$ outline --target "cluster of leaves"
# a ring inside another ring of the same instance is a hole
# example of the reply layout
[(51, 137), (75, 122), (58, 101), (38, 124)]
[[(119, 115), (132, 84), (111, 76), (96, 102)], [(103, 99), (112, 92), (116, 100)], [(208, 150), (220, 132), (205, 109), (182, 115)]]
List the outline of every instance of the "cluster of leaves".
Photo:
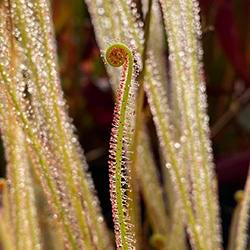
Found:
[[(217, 187), (209, 138), (208, 119), (206, 112), (206, 99), (201, 60), (202, 54), (200, 43), (201, 30), (197, 0), (181, 0), (141, 1), (144, 17), (141, 17), (134, 2), (130, 0), (86, 0), (100, 49), (105, 52), (106, 60), (111, 66), (122, 67), (121, 74), (117, 69), (106, 66), (116, 98), (110, 144), (109, 172), (110, 176), (110, 192), (116, 244), (117, 249), (143, 249), (145, 245), (142, 235), (140, 196), (141, 192), (150, 226), (151, 241), (146, 243), (157, 249), (187, 249), (189, 244), (194, 249), (222, 249), (217, 196)], [(55, 44), (48, 0), (3, 0), (0, 4), (0, 79), (1, 83), (0, 94), (1, 101), (0, 114), (1, 125), (7, 163), (7, 181), (1, 182), (3, 206), (0, 216), (0, 231), (1, 243), (4, 249), (113, 249), (113, 244), (101, 213), (85, 158), (74, 133), (74, 128), (68, 115), (57, 71)], [(235, 214), (230, 243), (231, 249), (247, 249), (246, 233), (250, 194), (248, 180), (245, 194)], [(162, 158), (163, 186), (160, 181), (156, 163), (153, 156), (146, 124), (146, 113), (143, 109), (144, 91), (154, 120)], [(163, 23), (167, 34), (169, 51), (169, 73), (165, 69), (165, 64), (163, 36)], [(37, 206), (36, 201), (39, 197), (45, 200), (49, 208)], [(42, 223), (38, 214), (42, 214), (45, 218)], [(51, 240), (42, 240), (48, 236)]]

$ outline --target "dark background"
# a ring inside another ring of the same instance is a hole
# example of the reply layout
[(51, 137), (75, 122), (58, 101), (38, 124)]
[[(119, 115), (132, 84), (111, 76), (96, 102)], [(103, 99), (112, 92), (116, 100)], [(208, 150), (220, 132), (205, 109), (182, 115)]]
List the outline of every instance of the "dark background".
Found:
[[(200, 0), (203, 32), (204, 64), (208, 98), (208, 110), (210, 119), (211, 135), (218, 178), (222, 220), (223, 224), (224, 241), (227, 242), (228, 232), (230, 221), (235, 203), (234, 192), (244, 187), (250, 156), (250, 73), (249, 69), (250, 55), (250, 1), (244, 0)], [(109, 199), (107, 166), (109, 137), (112, 119), (113, 105), (113, 96), (96, 41), (88, 12), (83, 0), (53, 0), (53, 15), (58, 47), (60, 71), (64, 91), (69, 107), (69, 112), (74, 121), (82, 145), (85, 151), (101, 202), (104, 214), (109, 224), (112, 224)], [(4, 165), (3, 152), (1, 159), (0, 175), (4, 176)], [(151, 123), (151, 133), (154, 134), (154, 128)], [(157, 148), (156, 142), (153, 147)]]

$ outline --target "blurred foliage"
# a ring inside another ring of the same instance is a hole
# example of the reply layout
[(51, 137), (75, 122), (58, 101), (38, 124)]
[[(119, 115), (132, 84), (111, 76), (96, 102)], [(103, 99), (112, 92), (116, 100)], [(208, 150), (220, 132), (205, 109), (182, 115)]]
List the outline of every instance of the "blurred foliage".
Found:
[[(223, 127), (214, 134), (215, 125), (223, 119), (223, 115), (230, 110), (230, 105), (238, 100), (250, 87), (250, 31), (247, 27), (250, 21), (250, 2), (235, 0), (200, 0), (202, 20), (205, 77), (207, 85), (208, 104), (213, 146), (219, 182), (222, 218), (224, 225), (223, 229), (225, 243), (235, 201), (233, 197), (235, 191), (243, 188), (247, 174), (247, 170), (250, 157), (250, 132), (249, 103), (250, 97), (247, 97), (236, 112), (230, 112), (233, 118), (223, 123)], [(102, 176), (107, 174), (107, 167), (106, 163), (110, 128), (111, 127), (113, 103), (112, 94), (96, 42), (87, 9), (82, 0), (69, 1), (65, 0), (53, 0), (55, 29), (57, 35), (61, 74), (63, 81), (63, 85), (68, 102), (71, 116), (73, 117), (80, 139), (89, 161), (96, 185), (98, 190), (107, 190), (100, 195), (105, 213), (110, 219), (111, 215), (107, 208), (109, 207), (108, 196), (108, 179)]]
[[(226, 122), (222, 128), (215, 132), (216, 124), (221, 121), (232, 103), (237, 103), (245, 92), (250, 89), (250, 31), (247, 27), (250, 22), (250, 2), (242, 0), (200, 0), (202, 12), (203, 40), (205, 77), (207, 85), (210, 123), (211, 127), (213, 146), (219, 182), (221, 208), (225, 241), (228, 233), (228, 228), (235, 203), (233, 198), (234, 192), (243, 187), (247, 174), (247, 169), (250, 157), (250, 120), (249, 116), (250, 102), (250, 94), (236, 112), (230, 111), (234, 118)], [(95, 40), (93, 29), (86, 6), (82, 0), (52, 0), (53, 14), (57, 38), (60, 70), (64, 91), (69, 107), (70, 114), (74, 121), (82, 145), (85, 151), (96, 186), (99, 193), (104, 213), (111, 225), (111, 216), (108, 189), (108, 168), (107, 164), (109, 139), (113, 109), (113, 97), (100, 53)], [(4, 164), (1, 152), (1, 176), (4, 175)], [(152, 126), (152, 135), (155, 128)]]
[[(111, 92), (103, 65), (102, 59), (94, 38), (93, 28), (84, 2), (79, 0), (69, 2), (65, 0), (53, 0), (55, 29), (57, 35), (61, 74), (64, 88), (72, 116), (78, 129), (78, 132), (87, 151), (101, 147), (106, 140), (106, 134), (110, 126), (113, 105)], [(204, 62), (209, 101), (209, 112), (212, 128), (228, 109), (230, 104), (250, 87), (249, 65), (250, 57), (250, 33), (246, 26), (249, 21), (249, 2), (233, 0), (226, 1), (200, 0), (202, 11)], [(238, 113), (236, 118), (231, 121), (213, 137), (214, 143), (215, 155), (219, 156), (225, 153), (230, 153), (249, 149), (249, 120), (243, 106)], [(95, 138), (90, 140), (87, 138)]]

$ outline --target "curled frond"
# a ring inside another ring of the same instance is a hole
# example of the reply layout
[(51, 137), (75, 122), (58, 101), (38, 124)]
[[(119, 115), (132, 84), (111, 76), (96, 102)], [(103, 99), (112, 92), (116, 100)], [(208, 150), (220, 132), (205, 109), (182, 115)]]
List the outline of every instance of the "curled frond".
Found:
[(137, 71), (132, 51), (126, 46), (122, 44), (113, 44), (106, 51), (106, 60), (113, 66), (118, 67), (122, 65), (122, 73), (117, 95), (116, 103), (114, 111), (113, 123), (110, 142), (110, 159), (109, 163), (110, 183), (110, 191), (116, 240), (117, 248), (125, 250), (135, 248), (135, 243), (134, 225), (132, 225), (129, 210), (128, 194), (129, 190), (129, 172), (130, 172), (128, 159), (131, 159), (128, 150), (131, 143), (131, 139), (130, 135), (133, 128), (134, 112), (133, 114), (136, 83), (135, 79)]
[[(105, 50), (106, 46), (109, 41), (122, 41), (131, 42), (135, 47), (139, 48), (138, 51), (142, 53), (142, 46), (143, 42), (142, 38), (144, 35), (142, 30), (144, 23), (141, 21), (136, 22), (136, 18), (131, 17), (136, 15), (138, 20), (138, 10), (135, 14), (136, 7), (131, 1), (128, 5), (125, 0), (121, 5), (119, 1), (103, 0), (86, 0), (91, 17), (94, 26), (96, 38), (99, 46), (101, 50)], [(164, 206), (161, 195), (155, 196), (154, 192), (152, 192), (152, 188), (160, 189), (160, 184), (157, 179), (152, 177), (152, 175), (157, 177), (157, 169), (156, 164), (149, 149), (150, 147), (146, 132), (142, 128), (142, 134), (138, 143), (143, 152), (139, 152), (140, 155), (136, 164), (136, 176), (134, 176), (137, 185), (139, 185), (148, 211), (154, 211), (154, 215), (152, 217), (162, 218), (160, 223), (155, 223), (153, 230), (157, 232), (165, 231), (166, 218), (163, 210)], [(160, 29), (159, 7), (157, 2), (153, 1), (153, 5), (150, 24), (150, 34), (155, 31), (155, 34), (159, 35)], [(117, 69), (107, 65), (106, 69), (110, 76), (113, 90), (116, 90), (118, 81), (117, 78)], [(159, 47), (159, 49), (155, 55), (163, 55), (163, 41), (159, 41), (155, 42), (155, 37), (153, 40), (149, 35), (149, 47), (155, 50)], [(134, 36), (139, 36), (141, 38), (131, 39), (132, 28), (137, 30), (133, 31)], [(155, 61), (159, 63), (165, 69), (161, 59), (157, 57)], [(148, 185), (149, 178), (156, 185)], [(143, 1), (144, 6), (148, 6), (148, 1)], [(129, 28), (124, 26), (129, 22)], [(137, 248), (140, 243), (137, 239)], [(144, 129), (145, 126), (145, 124), (141, 124)], [(162, 82), (163, 87), (165, 83)], [(134, 41), (140, 41), (137, 43)], [(162, 79), (166, 79), (163, 76)], [(156, 202), (151, 202), (153, 200)]]
[(130, 52), (128, 48), (121, 44), (116, 44), (109, 47), (106, 52), (106, 59), (109, 64), (114, 67), (118, 67), (122, 66), (125, 62), (125, 61), (128, 57)]

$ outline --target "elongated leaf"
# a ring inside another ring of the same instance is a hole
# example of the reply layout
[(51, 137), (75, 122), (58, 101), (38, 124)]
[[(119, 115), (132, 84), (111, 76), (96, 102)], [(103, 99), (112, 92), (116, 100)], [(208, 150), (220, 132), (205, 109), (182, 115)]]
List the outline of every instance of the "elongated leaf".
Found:
[[(0, 46), (3, 50), (0, 61), (0, 70), (2, 78), (3, 93), (7, 95), (12, 104), (19, 123), (23, 129), (33, 157), (33, 161), (48, 199), (56, 221), (60, 223), (65, 236), (65, 241), (68, 248), (75, 249), (80, 248), (91, 249), (94, 244), (97, 249), (110, 248), (109, 238), (94, 192), (93, 184), (87, 170), (87, 165), (77, 141), (71, 121), (66, 113), (65, 103), (60, 85), (57, 70), (54, 40), (48, 1), (21, 1), (17, 0), (13, 2), (4, 1), (7, 12), (3, 17), (9, 25), (8, 29), (2, 27), (0, 34), (1, 42)], [(9, 59), (18, 55), (18, 62), (11, 68), (7, 67), (12, 63)], [(9, 34), (8, 30), (16, 31)]]
[[(139, 147), (143, 152), (140, 151), (140, 155), (137, 166), (137, 178), (143, 194), (148, 210), (153, 209), (153, 213), (158, 218), (162, 218), (161, 223), (157, 223), (154, 228), (158, 232), (166, 232), (163, 225), (167, 220), (164, 210), (164, 206), (162, 198), (160, 194), (161, 190), (159, 180), (157, 180), (157, 171), (155, 162), (149, 149), (150, 149), (149, 142), (145, 133), (145, 127), (143, 123), (141, 132), (142, 134), (139, 143)], [(119, 1), (86, 1), (93, 22), (97, 39), (100, 49), (104, 51), (110, 41), (122, 41), (129, 42), (124, 28), (122, 24), (124, 20), (121, 18)], [(111, 81), (113, 89), (116, 89), (117, 81), (117, 68), (115, 70), (108, 66), (107, 69), (111, 77)], [(152, 14), (152, 18), (159, 13), (157, 7)], [(143, 23), (137, 24), (132, 19), (132, 25), (139, 25), (142, 29)], [(149, 184), (149, 177), (151, 173), (153, 177), (150, 181), (153, 184)], [(153, 188), (159, 195), (155, 196), (152, 192)], [(153, 199), (156, 202), (150, 203)], [(145, 163), (146, 158), (147, 162)], [(151, 41), (152, 45), (153, 41)]]
[(218, 208), (217, 199), (215, 195), (216, 191), (211, 153), (211, 149), (208, 132), (208, 119), (206, 113), (206, 100), (204, 92), (205, 90), (200, 62), (202, 53), (199, 42), (199, 38), (201, 34), (198, 11), (199, 13), (197, 1), (170, 1), (166, 0), (161, 2), (163, 9), (165, 20), (166, 32), (167, 30), (170, 52), (170, 61), (173, 79), (177, 87), (177, 95), (178, 103), (182, 112), (183, 140), (186, 153), (189, 159), (189, 171), (192, 181), (192, 200), (194, 201), (195, 211), (200, 230), (202, 232), (199, 236), (201, 241), (206, 248), (216, 249), (220, 248), (220, 244), (218, 216)]
[(130, 174), (129, 161), (130, 157), (128, 152), (131, 142), (131, 137), (129, 136), (133, 130), (133, 123), (134, 115), (133, 111), (135, 108), (136, 82), (135, 80), (138, 73), (138, 65), (134, 64), (135, 60), (131, 50), (123, 44), (114, 44), (107, 49), (106, 54), (107, 62), (112, 66), (116, 67), (123, 66), (120, 83), (117, 91), (118, 91), (114, 113), (113, 123), (110, 144), (110, 160), (109, 164), (110, 180), (110, 193), (112, 205), (112, 210), (113, 214), (117, 248), (125, 250), (132, 249), (135, 247), (136, 242), (134, 230), (134, 226), (131, 222), (128, 199), (130, 190)]

